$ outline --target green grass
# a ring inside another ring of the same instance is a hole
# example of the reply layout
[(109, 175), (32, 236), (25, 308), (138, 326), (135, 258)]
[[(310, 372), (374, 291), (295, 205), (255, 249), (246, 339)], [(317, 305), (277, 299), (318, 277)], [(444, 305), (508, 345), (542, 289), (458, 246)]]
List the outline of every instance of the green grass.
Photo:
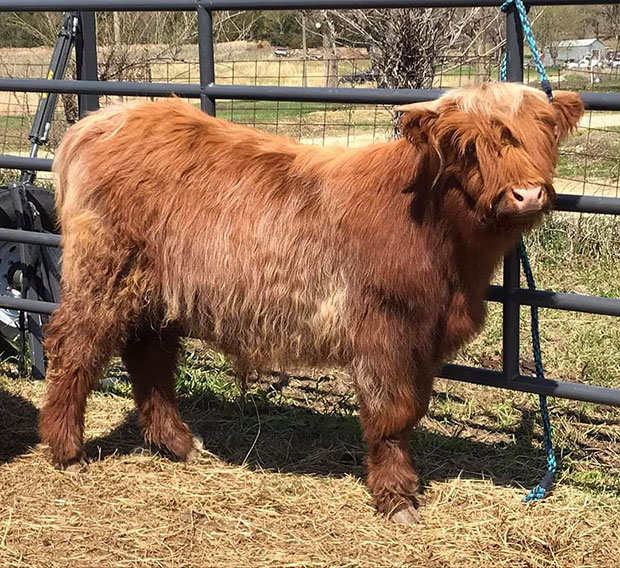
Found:
[(580, 129), (564, 142), (558, 165), (558, 175), (571, 178), (616, 178), (620, 173), (620, 127), (607, 127), (603, 130), (594, 130)]
[(314, 113), (346, 110), (350, 105), (315, 103), (304, 103), (269, 101), (222, 101), (217, 103), (217, 113), (218, 117), (240, 123), (254, 123), (258, 125), (265, 123), (272, 124), (280, 121), (287, 122), (294, 120), (300, 121), (303, 117)]
[(602, 79), (601, 83), (592, 84), (589, 70), (583, 69), (578, 72), (573, 70), (561, 69), (558, 73), (558, 69), (546, 69), (552, 83), (557, 83), (560, 76), (560, 87), (565, 90), (578, 90), (576, 91), (590, 90), (600, 92), (618, 92), (620, 89), (620, 74), (612, 72), (608, 69), (594, 71), (594, 76)]

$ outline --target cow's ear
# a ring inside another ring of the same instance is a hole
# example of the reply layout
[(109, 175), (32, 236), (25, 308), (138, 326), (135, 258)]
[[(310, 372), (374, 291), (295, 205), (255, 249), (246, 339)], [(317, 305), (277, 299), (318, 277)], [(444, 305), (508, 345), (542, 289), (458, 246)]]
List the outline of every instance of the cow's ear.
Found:
[(556, 125), (555, 130), (558, 140), (563, 138), (576, 128), (578, 123), (584, 112), (585, 106), (579, 95), (576, 93), (568, 91), (553, 91), (553, 106), (556, 111)]
[(433, 126), (438, 116), (439, 102), (435, 101), (409, 104), (395, 107), (395, 111), (403, 113), (400, 123), (400, 129), (404, 137), (419, 150), (415, 179), (406, 192), (418, 192), (425, 189), (433, 189), (442, 173), (444, 160), (440, 147), (433, 133)]
[(441, 177), (444, 165), (444, 158), (440, 150), (436, 145), (426, 144), (420, 147), (420, 151), (418, 157), (418, 161), (416, 165), (415, 174), (411, 184), (403, 193), (415, 193), (420, 196), (430, 190), (434, 189)]
[(427, 144), (432, 136), (431, 131), (433, 124), (438, 116), (438, 101), (428, 101), (430, 102), (415, 103), (395, 107), (394, 111), (403, 113), (400, 123), (400, 129), (404, 137), (408, 139), (412, 144), (416, 145)]

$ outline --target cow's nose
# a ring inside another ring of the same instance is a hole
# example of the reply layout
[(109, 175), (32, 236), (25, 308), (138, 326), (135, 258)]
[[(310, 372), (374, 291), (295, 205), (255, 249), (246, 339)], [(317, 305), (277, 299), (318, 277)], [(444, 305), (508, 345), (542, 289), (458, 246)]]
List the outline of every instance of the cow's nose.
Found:
[(511, 191), (514, 199), (514, 205), (519, 212), (537, 211), (543, 208), (546, 202), (546, 195), (544, 189), (540, 186), (533, 188), (516, 188)]

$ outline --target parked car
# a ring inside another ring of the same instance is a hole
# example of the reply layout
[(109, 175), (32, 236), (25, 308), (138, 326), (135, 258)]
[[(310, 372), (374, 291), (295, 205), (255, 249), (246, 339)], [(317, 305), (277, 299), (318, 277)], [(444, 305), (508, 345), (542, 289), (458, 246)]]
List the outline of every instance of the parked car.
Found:
[(618, 59), (608, 59), (607, 62), (607, 66), (608, 66), (613, 69), (617, 69), (620, 68), (620, 58), (616, 58)]
[(291, 53), (291, 51), (287, 49), (283, 48), (276, 48), (274, 51), (275, 56), (278, 57), (288, 57)]
[(338, 80), (338, 84), (360, 84), (368, 82), (377, 81), (378, 75), (371, 70), (367, 70), (365, 71), (359, 71), (352, 74), (340, 76)]
[(594, 58), (589, 59), (588, 64), (589, 67), (594, 68), (603, 68), (604, 66), (604, 60), (597, 57), (592, 57)]
[(566, 63), (566, 69), (582, 69), (601, 68), (604, 66), (603, 61), (597, 58), (593, 58), (589, 56), (585, 56), (578, 61), (570, 60)]

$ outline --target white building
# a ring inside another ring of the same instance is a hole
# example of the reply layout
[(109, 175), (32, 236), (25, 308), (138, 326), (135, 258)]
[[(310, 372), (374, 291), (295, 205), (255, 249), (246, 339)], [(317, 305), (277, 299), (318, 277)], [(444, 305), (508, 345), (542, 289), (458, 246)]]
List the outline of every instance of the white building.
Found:
[[(606, 48), (604, 44), (597, 39), (581, 39), (577, 40), (564, 40), (552, 43), (553, 50), (549, 50), (551, 46), (547, 46), (544, 51), (544, 60), (547, 65), (551, 63), (563, 63), (570, 60), (577, 61), (581, 60), (584, 56), (589, 56), (604, 60), (606, 53)], [(557, 57), (553, 57), (551, 51)]]

